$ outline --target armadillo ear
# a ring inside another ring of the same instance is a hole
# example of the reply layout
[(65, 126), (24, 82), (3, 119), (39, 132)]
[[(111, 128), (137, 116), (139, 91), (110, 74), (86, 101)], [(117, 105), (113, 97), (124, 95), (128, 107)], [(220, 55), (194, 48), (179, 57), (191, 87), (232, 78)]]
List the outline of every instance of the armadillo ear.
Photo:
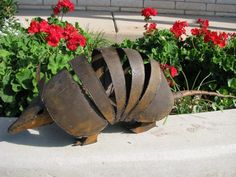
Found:
[(23, 131), (27, 129), (34, 128), (44, 125), (52, 123), (53, 121), (44, 107), (40, 97), (36, 97), (27, 108), (16, 121), (12, 124), (10, 126), (8, 129), (8, 132), (12, 134), (14, 134)]

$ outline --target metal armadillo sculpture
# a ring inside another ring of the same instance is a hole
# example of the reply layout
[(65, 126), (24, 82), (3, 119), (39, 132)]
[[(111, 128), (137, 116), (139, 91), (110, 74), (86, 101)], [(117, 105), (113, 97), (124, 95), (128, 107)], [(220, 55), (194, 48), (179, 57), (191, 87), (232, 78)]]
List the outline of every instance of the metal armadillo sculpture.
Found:
[[(154, 127), (157, 121), (167, 116), (170, 112), (174, 103), (174, 97), (162, 72), (158, 63), (154, 60), (150, 59), (148, 64), (144, 65), (142, 57), (137, 51), (129, 49), (103, 48), (94, 50), (92, 64), (88, 63), (85, 57), (81, 56), (74, 59), (69, 62), (75, 73), (81, 81), (82, 85), (76, 83), (68, 71), (64, 69), (59, 72), (50, 80), (45, 84), (42, 79), (39, 84), (41, 88), (40, 94), (29, 106), (15, 122), (9, 127), (8, 131), (13, 134), (30, 128), (34, 128), (54, 122), (65, 131), (78, 139), (76, 145), (84, 145), (93, 143), (97, 141), (97, 135), (109, 124), (114, 124), (118, 122), (123, 122), (133, 132), (138, 133), (146, 131)], [(121, 57), (126, 59), (121, 61)]]

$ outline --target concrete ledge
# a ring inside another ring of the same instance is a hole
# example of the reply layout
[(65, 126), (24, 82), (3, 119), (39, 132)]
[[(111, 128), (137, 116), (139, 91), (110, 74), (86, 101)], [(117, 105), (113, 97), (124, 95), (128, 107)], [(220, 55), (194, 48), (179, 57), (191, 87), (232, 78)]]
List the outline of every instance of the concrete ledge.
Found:
[[(203, 15), (205, 14), (215, 16), (229, 16), (228, 12), (233, 15), (236, 11), (236, 0), (166, 0), (168, 1), (162, 0), (72, 0), (76, 6), (76, 8), (81, 7), (85, 10), (93, 10), (97, 8), (98, 10), (128, 12), (132, 12), (137, 11), (137, 9), (151, 6), (152, 7), (158, 8), (160, 14), (168, 12), (174, 14), (181, 14)], [(57, 3), (57, 0), (18, 0), (21, 9), (27, 6), (31, 5), (31, 8), (36, 9), (40, 9), (44, 6), (43, 8), (48, 7)]]
[[(105, 36), (114, 42), (120, 42), (126, 38), (133, 39), (143, 36), (144, 29), (143, 27), (145, 23), (142, 16), (138, 13), (130, 13), (118, 12), (110, 13), (112, 12), (92, 11), (85, 11), (77, 10), (73, 13), (69, 13), (63, 18), (72, 23), (79, 22), (80, 26), (85, 29), (89, 29), (89, 31), (100, 32), (104, 32)], [(156, 22), (158, 30), (163, 28), (170, 29), (173, 24), (177, 19), (183, 21), (187, 20), (190, 25), (190, 28), (187, 28), (187, 34), (190, 34), (190, 29), (197, 26), (196, 21), (200, 16), (182, 15), (173, 15), (167, 14), (165, 15), (159, 15), (153, 18), (154, 22)], [(234, 32), (236, 31), (236, 17), (222, 17), (204, 16), (203, 18), (208, 18), (210, 21), (210, 29), (219, 31)], [(17, 17), (22, 24), (26, 27), (28, 27), (32, 18), (39, 16), (43, 18), (47, 18), (51, 14), (51, 10), (47, 9), (35, 10), (26, 9), (18, 11)], [(28, 21), (24, 20), (28, 18)]]
[[(175, 21), (179, 20), (182, 21), (186, 21), (189, 23), (190, 27), (191, 28), (187, 28), (187, 34), (190, 35), (191, 33), (191, 29), (197, 27), (196, 20), (199, 18), (209, 19), (210, 23), (210, 29), (212, 30), (230, 32), (235, 32), (236, 30), (236, 18), (230, 17), (227, 18), (221, 17), (204, 16), (204, 17), (188, 15), (173, 15), (167, 14), (165, 15), (159, 15), (155, 17), (152, 17), (153, 21), (157, 23), (157, 28), (160, 29), (170, 29)], [(116, 23), (117, 27), (117, 41), (115, 42), (120, 42), (126, 38), (133, 39), (143, 36), (144, 28), (142, 27), (146, 24), (145, 23), (142, 16), (140, 16), (140, 13), (134, 13), (114, 12), (114, 19)]]
[(36, 130), (30, 130), (14, 136), (10, 135), (6, 133), (7, 128), (14, 119), (0, 118), (0, 176), (9, 177), (27, 177), (31, 176), (38, 177), (52, 177), (56, 176), (71, 177), (79, 176), (88, 177), (141, 177), (178, 177), (182, 176), (201, 177), (236, 177), (236, 109), (219, 112), (215, 112), (185, 115), (169, 116), (165, 125), (163, 125), (163, 121), (158, 122), (158, 127), (141, 134), (133, 134), (129, 133), (120, 126), (109, 127), (99, 136), (98, 143), (91, 145), (80, 147), (72, 147), (73, 138), (65, 133), (55, 125), (43, 127)]

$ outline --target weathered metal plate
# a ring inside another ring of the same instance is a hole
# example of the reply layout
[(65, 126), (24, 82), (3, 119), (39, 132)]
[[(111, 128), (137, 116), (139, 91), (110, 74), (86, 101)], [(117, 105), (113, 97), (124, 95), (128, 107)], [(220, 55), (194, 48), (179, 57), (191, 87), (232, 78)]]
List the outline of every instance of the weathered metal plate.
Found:
[(68, 62), (71, 64), (71, 65), (73, 69), (82, 82), (85, 88), (90, 94), (95, 104), (99, 110), (105, 118), (109, 123), (113, 124), (115, 119), (115, 113), (112, 105), (111, 104), (109, 99), (101, 83), (97, 77), (96, 74), (89, 63), (88, 63), (86, 58), (84, 56), (80, 56)]
[[(158, 63), (155, 60), (151, 59), (150, 62), (150, 71), (146, 70), (145, 71), (146, 76), (148, 73), (146, 72), (150, 72), (150, 76), (148, 82), (145, 82), (146, 86), (146, 90), (144, 90), (144, 93), (138, 104), (136, 106), (131, 112), (125, 121), (130, 121), (134, 119), (140, 115), (150, 104), (154, 98), (156, 94), (158, 87), (160, 87), (161, 79), (161, 70)], [(146, 77), (145, 79), (147, 79)]]
[(11, 124), (12, 125), (8, 128), (8, 132), (11, 133), (16, 133), (27, 128), (27, 124), (32, 122), (38, 117), (38, 113), (43, 110), (44, 106), (39, 96), (35, 98), (34, 98), (30, 104), (24, 112), (23, 110), (23, 112), (17, 120)]
[[(124, 74), (121, 62), (118, 54), (116, 49), (114, 48), (105, 48), (103, 49), (95, 50), (94, 52), (98, 53), (97, 54), (101, 53), (106, 64), (108, 68), (114, 88), (116, 103), (116, 121), (117, 123), (120, 119), (125, 107), (126, 101), (126, 86)], [(96, 62), (96, 60), (93, 61)]]
[(160, 87), (157, 89), (155, 97), (151, 103), (146, 110), (138, 115), (135, 119), (141, 122), (152, 122), (160, 120), (167, 116), (171, 111), (173, 107), (174, 103), (174, 98), (169, 86), (163, 73), (161, 71), (161, 80)]
[(42, 96), (42, 100), (50, 115), (55, 122), (63, 129), (68, 133), (74, 136), (79, 137), (84, 137), (93, 135), (97, 134), (105, 128), (107, 124), (107, 121), (101, 117), (92, 104), (87, 96), (81, 89), (66, 70), (62, 70), (48, 82), (44, 88)]
[(135, 107), (139, 100), (143, 90), (144, 85), (145, 73), (144, 67), (143, 60), (141, 56), (137, 51), (130, 49), (123, 49), (128, 59), (130, 67), (131, 67), (132, 76), (131, 84), (128, 101), (124, 112), (122, 116), (122, 120), (124, 120), (133, 108)]

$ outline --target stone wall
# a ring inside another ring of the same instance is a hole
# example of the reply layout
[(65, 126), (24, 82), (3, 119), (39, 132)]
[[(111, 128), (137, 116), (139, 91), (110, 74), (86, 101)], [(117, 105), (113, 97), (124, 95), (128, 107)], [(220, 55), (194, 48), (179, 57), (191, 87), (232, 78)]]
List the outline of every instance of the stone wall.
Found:
[[(73, 0), (76, 5), (76, 8), (82, 10), (90, 10), (109, 11), (113, 11), (118, 12), (116, 11), (129, 12), (138, 12), (144, 7), (152, 7), (158, 9), (159, 13), (174, 14), (200, 15), (219, 16), (232, 16), (236, 17), (236, 0)], [(29, 9), (50, 8), (52, 4), (56, 4), (57, 0), (18, 0), (21, 9), (25, 9), (31, 8)]]

